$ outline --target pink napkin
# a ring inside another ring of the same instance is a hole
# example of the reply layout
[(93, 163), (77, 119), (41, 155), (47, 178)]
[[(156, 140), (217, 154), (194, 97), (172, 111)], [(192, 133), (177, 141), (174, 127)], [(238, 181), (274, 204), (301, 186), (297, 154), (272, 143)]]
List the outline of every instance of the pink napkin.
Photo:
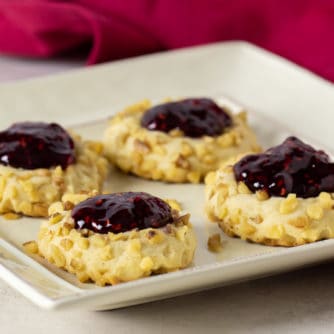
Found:
[(226, 40), (247, 40), (285, 57), (334, 82), (334, 0), (326, 0), (182, 0), (57, 0), (0, 0), (0, 52), (26, 56), (50, 57), (78, 50), (87, 53), (87, 63), (90, 64), (162, 50)]

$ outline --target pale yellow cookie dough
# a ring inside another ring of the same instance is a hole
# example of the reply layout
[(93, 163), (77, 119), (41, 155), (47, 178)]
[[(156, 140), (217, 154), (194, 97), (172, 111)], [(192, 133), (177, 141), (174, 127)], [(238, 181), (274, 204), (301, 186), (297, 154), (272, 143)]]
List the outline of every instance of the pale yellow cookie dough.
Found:
[(157, 131), (150, 131), (140, 125), (141, 118), (145, 112), (152, 104), (148, 101), (143, 101), (128, 108), (111, 119), (104, 136), (104, 142), (107, 157), (123, 171), (132, 173), (141, 177), (156, 180), (171, 182), (187, 182), (196, 183), (201, 182), (207, 173), (217, 169), (228, 159), (243, 152), (259, 152), (260, 148), (253, 132), (248, 126), (245, 111), (236, 115), (230, 114), (234, 124), (221, 135), (216, 137), (205, 136), (200, 138), (192, 138), (183, 136), (182, 132), (178, 130), (173, 130), (168, 133)]
[(71, 215), (73, 205), (87, 198), (89, 195), (65, 195), (62, 202), (57, 202), (50, 206), (49, 211), (50, 217), (48, 221), (43, 222), (40, 228), (37, 244), (33, 242), (25, 243), (26, 251), (37, 253), (56, 265), (76, 275), (81, 282), (92, 281), (101, 286), (134, 280), (143, 277), (156, 273), (164, 273), (187, 267), (192, 262), (196, 246), (196, 237), (189, 221), (189, 215), (181, 216), (175, 211), (175, 222), (162, 228), (150, 228), (119, 233), (98, 234), (88, 230), (76, 230)]
[(48, 169), (42, 168), (30, 170), (0, 165), (0, 213), (14, 212), (30, 216), (47, 216), (49, 204), (60, 200), (63, 194), (68, 193), (76, 193), (84, 191), (100, 190), (107, 174), (108, 166), (107, 160), (101, 155), (103, 148), (101, 143), (90, 141), (82, 141), (79, 136), (72, 135), (75, 146), (76, 162), (63, 170), (60, 166)]
[(218, 223), (225, 233), (231, 236), (236, 236), (246, 240), (273, 246), (294, 246), (334, 237), (334, 206), (333, 194), (322, 192), (319, 196), (311, 198), (299, 198), (294, 194), (289, 194), (287, 198), (273, 196), (269, 197), (265, 191), (258, 191), (254, 195), (243, 182), (237, 182), (234, 176), (232, 166), (227, 166), (215, 172), (210, 173), (206, 178), (206, 208), (209, 218)]

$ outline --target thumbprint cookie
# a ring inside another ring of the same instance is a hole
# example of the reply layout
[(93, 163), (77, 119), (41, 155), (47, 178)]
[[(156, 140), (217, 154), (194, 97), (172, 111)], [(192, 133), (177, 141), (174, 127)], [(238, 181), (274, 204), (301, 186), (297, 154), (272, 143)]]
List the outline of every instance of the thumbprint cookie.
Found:
[(165, 201), (159, 198), (143, 192), (127, 192), (91, 196), (81, 194), (77, 195), (69, 194), (64, 196), (62, 202), (56, 202), (49, 207), (49, 220), (42, 223), (37, 242), (29, 242), (25, 244), (26, 250), (37, 253), (55, 265), (67, 271), (76, 275), (81, 282), (93, 282), (101, 286), (134, 280), (154, 274), (174, 271), (188, 266), (192, 262), (196, 246), (196, 240), (194, 232), (189, 220), (189, 215), (182, 215)]
[(47, 216), (48, 208), (51, 203), (59, 201), (64, 193), (76, 193), (81, 191), (100, 190), (108, 169), (107, 160), (101, 156), (102, 144), (90, 141), (82, 141), (80, 137), (75, 135), (71, 136), (59, 125), (55, 123), (29, 122), (15, 123), (7, 129), (0, 132), (0, 214), (13, 212), (30, 216)]
[(334, 237), (334, 202), (333, 198), (334, 188), (334, 163), (330, 162), (329, 156), (323, 151), (317, 150), (295, 137), (289, 137), (280, 145), (271, 148), (261, 154), (246, 155), (233, 165), (226, 166), (215, 172), (210, 173), (206, 178), (206, 207), (208, 215), (212, 220), (217, 221), (219, 225), (226, 234), (258, 243), (275, 246), (294, 246)]
[(226, 107), (221, 107), (212, 100), (207, 98), (189, 98), (184, 100), (174, 101), (152, 106), (148, 100), (134, 105), (121, 112), (111, 119), (104, 137), (104, 141), (107, 158), (122, 170), (144, 178), (169, 182), (182, 183), (190, 182), (195, 183), (201, 182), (207, 173), (216, 169), (228, 159), (241, 153), (260, 151), (255, 135), (248, 125), (245, 112), (233, 115)]

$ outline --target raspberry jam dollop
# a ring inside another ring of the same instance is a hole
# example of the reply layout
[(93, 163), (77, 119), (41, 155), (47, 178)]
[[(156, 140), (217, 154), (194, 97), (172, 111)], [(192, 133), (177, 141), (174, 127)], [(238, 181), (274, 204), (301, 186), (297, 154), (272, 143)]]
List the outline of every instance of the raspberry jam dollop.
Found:
[(174, 129), (179, 129), (183, 132), (185, 136), (196, 138), (201, 137), (205, 135), (210, 136), (216, 136), (220, 135), (224, 132), (225, 128), (231, 126), (232, 122), (231, 117), (220, 107), (213, 101), (207, 98), (190, 98), (179, 101), (161, 104), (148, 109), (143, 116), (141, 120), (141, 126), (152, 131), (157, 131), (168, 132)]
[(134, 229), (157, 228), (162, 227), (173, 222), (172, 211), (170, 206), (162, 200), (147, 193), (141, 192), (123, 192), (104, 195), (99, 195), (88, 199), (75, 206), (72, 211), (72, 218), (75, 220), (75, 229), (88, 229), (95, 232), (103, 234), (110, 232), (117, 233), (129, 231)]
[(55, 123), (31, 122), (22, 122), (14, 124), (7, 129), (0, 132), (0, 164), (17, 168), (32, 169), (43, 168), (47, 168), (60, 165), (64, 169), (75, 162), (74, 144), (72, 139), (66, 131), (59, 125)]
[(322, 191), (329, 192), (334, 192), (334, 164), (330, 163), (329, 156), (324, 152), (313, 148), (295, 137), (288, 137), (282, 144), (269, 149), (261, 154), (246, 156), (234, 165), (234, 173), (237, 181), (243, 181), (251, 191), (264, 190), (270, 195), (284, 197), (291, 193), (295, 193), (299, 197), (305, 198), (318, 196)]

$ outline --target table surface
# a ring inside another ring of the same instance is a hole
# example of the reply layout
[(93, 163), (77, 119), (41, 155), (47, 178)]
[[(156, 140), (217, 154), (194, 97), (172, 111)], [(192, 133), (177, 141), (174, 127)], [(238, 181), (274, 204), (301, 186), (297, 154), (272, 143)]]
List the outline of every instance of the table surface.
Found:
[[(111, 333), (117, 331), (118, 334), (129, 333), (144, 334), (181, 333), (240, 333), (246, 332), (263, 333), (334, 333), (334, 288), (332, 284), (334, 277), (334, 263), (327, 263), (318, 266), (276, 276), (219, 288), (203, 292), (113, 311), (97, 312), (70, 310), (49, 312), (39, 309), (0, 280), (0, 332), (8, 334), (23, 332), (27, 334), (39, 332), (70, 334), (77, 333)], [(51, 74), (81, 66), (84, 62), (79, 60), (73, 61), (64, 60), (40, 61), (16, 58), (0, 57), (0, 83)]]

